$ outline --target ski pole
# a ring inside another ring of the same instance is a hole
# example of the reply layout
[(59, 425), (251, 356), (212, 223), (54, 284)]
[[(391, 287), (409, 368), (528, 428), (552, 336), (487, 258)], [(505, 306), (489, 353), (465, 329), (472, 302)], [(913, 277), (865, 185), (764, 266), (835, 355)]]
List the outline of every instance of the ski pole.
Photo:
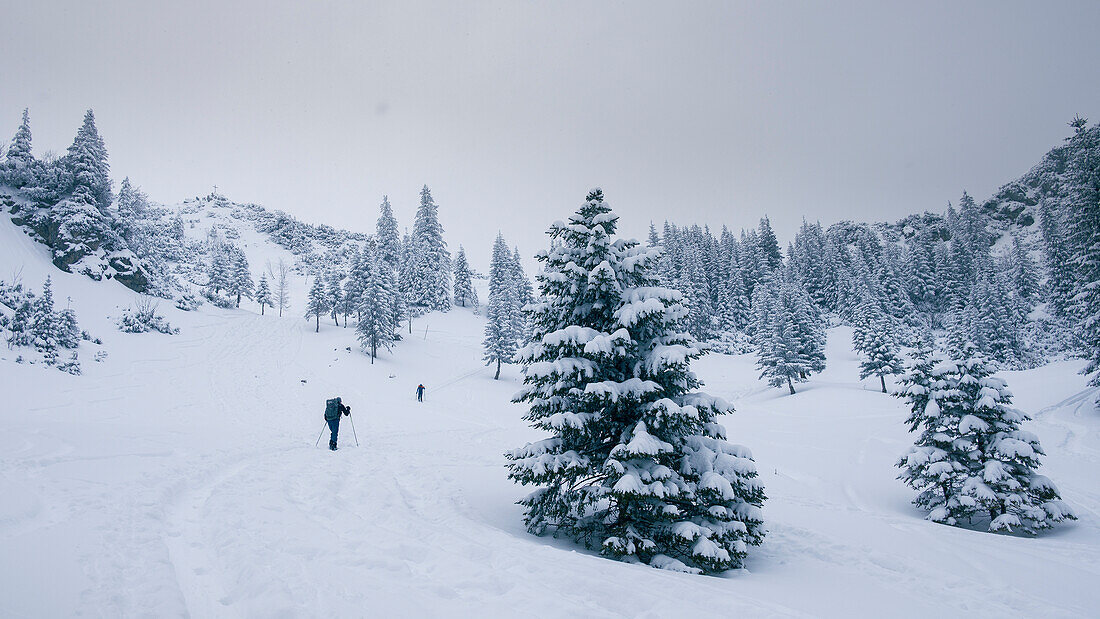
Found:
[(359, 444), (357, 438), (357, 433), (356, 435), (355, 428), (353, 418), (349, 411), (349, 420), (351, 424), (353, 431), (353, 436), (355, 439), (356, 445), (358, 448)]
[(318, 437), (316, 442), (315, 443), (315, 447), (319, 446), (319, 441), (324, 432), (324, 431), (327, 426), (327, 422), (323, 424), (322, 430)]

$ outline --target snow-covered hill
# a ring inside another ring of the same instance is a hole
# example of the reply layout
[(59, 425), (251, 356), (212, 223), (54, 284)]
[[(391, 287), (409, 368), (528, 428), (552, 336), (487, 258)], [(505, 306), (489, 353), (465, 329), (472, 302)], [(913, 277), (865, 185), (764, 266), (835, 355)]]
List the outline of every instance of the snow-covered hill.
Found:
[[(1100, 486), (1100, 417), (1075, 361), (1004, 375), (1048, 453), (1044, 469), (1081, 519), (1035, 538), (1004, 536), (932, 524), (910, 505), (911, 492), (895, 479), (894, 462), (907, 445), (904, 404), (860, 382), (847, 328), (829, 331), (828, 369), (791, 396), (758, 382), (753, 357), (709, 356), (696, 365), (710, 392), (732, 400), (739, 411), (725, 420), (731, 439), (753, 449), (769, 499), (764, 507), (769, 534), (762, 546), (750, 551), (746, 569), (715, 577), (689, 576), (611, 561), (561, 542), (526, 534), (516, 500), (527, 492), (506, 480), (502, 453), (539, 436), (520, 419), (524, 409), (509, 402), (520, 381), (515, 367), (507, 367), (497, 382), (481, 361), (482, 319), (463, 309), (417, 318), (412, 334), (373, 364), (357, 348), (352, 331), (323, 321), (319, 335), (300, 316), (301, 290), (285, 318), (205, 305), (191, 313), (160, 306), (180, 335), (119, 333), (112, 319), (137, 296), (117, 283), (61, 273), (51, 265), (48, 250), (0, 219), (0, 278), (19, 269), (32, 288), (51, 274), (57, 299), (71, 297), (82, 327), (101, 339), (108, 358), (92, 363), (82, 343), (83, 376), (13, 362), (15, 352), (0, 349), (0, 614), (7, 616), (387, 616), (895, 616), (1089, 616), (1100, 606)], [(337, 453), (315, 447), (325, 399), (339, 394), (353, 407), (354, 428), (345, 420)], [(290, 255), (242, 227), (239, 242), (253, 264)], [(420, 381), (428, 387), (425, 402), (417, 404), (413, 391)]]

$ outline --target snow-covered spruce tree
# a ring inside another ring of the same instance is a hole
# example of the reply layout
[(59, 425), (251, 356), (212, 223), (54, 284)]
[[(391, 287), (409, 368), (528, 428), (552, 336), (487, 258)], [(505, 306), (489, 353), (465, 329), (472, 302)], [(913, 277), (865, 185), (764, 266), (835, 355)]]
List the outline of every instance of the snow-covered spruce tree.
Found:
[(1038, 269), (1028, 250), (1018, 236), (1014, 236), (1011, 257), (1011, 268), (1010, 275), (1016, 292), (1020, 299), (1030, 305), (1037, 299), (1039, 292), (1039, 280)]
[(394, 321), (392, 296), (398, 293), (392, 288), (392, 270), (380, 247), (376, 246), (375, 239), (370, 239), (361, 257), (362, 269), (362, 295), (358, 310), (360, 317), (356, 330), (363, 349), (370, 352), (372, 365), (379, 348), (392, 349), (398, 326)]
[(1025, 414), (1011, 407), (1011, 395), (1004, 380), (992, 376), (992, 369), (973, 343), (964, 343), (957, 352), (963, 360), (957, 362), (944, 359), (919, 360), (901, 380), (911, 405), (910, 428), (921, 431), (915, 445), (896, 464), (904, 472), (898, 477), (920, 492), (913, 504), (929, 510), (929, 520), (955, 525), (987, 517), (989, 531), (1011, 531), (1014, 526), (1030, 534), (1076, 516), (1060, 498), (1054, 483), (1034, 470), (1040, 466), (1039, 457), (1044, 454), (1036, 436), (1020, 429), (1020, 424), (1029, 419)]
[(483, 344), (485, 365), (497, 364), (494, 379), (499, 379), (500, 371), (502, 363), (511, 362), (517, 348), (518, 335), (515, 330), (516, 326), (517, 301), (513, 279), (514, 271), (513, 258), (502, 235), (499, 231), (494, 243), (490, 266), (488, 303), (486, 311), (486, 324)]
[(358, 309), (362, 299), (362, 292), (364, 281), (362, 274), (363, 264), (362, 252), (357, 248), (353, 247), (348, 260), (349, 268), (346, 281), (343, 288), (343, 295), (341, 299), (341, 310), (345, 317), (344, 326), (347, 327), (347, 318), (354, 311), (357, 315), (357, 320), (361, 318)]
[(32, 306), (33, 310), (30, 320), (30, 330), (34, 347), (43, 354), (48, 365), (56, 365), (58, 358), (57, 350), (59, 346), (60, 334), (58, 316), (54, 309), (51, 280), (48, 275), (43, 285), (42, 293), (34, 299)]
[(824, 345), (824, 325), (792, 269), (787, 269), (778, 280), (776, 274), (770, 274), (758, 284), (753, 298), (754, 326), (753, 340), (757, 347), (758, 367), (761, 371), (760, 378), (766, 378), (770, 385), (777, 387), (787, 386), (791, 394), (795, 393), (794, 382), (806, 381), (811, 373), (819, 372), (825, 368)]
[[(50, 206), (44, 217), (37, 218), (36, 229), (53, 251), (55, 265), (66, 271), (85, 257), (101, 249), (111, 251), (120, 248), (120, 240), (113, 228), (113, 223), (107, 209), (111, 202), (111, 190), (106, 148), (96, 129), (93, 112), (89, 110), (85, 116), (83, 124), (64, 158), (60, 162), (69, 181), (65, 198)], [(98, 280), (102, 272), (89, 267), (80, 270), (85, 274)]]
[(0, 170), (0, 184), (5, 184), (16, 189), (22, 188), (31, 184), (35, 181), (36, 161), (32, 153), (32, 136), (29, 121), (29, 109), (24, 109), (21, 124), (14, 137), (7, 151), (4, 163)]
[(425, 184), (420, 193), (421, 202), (416, 215), (412, 238), (416, 251), (411, 271), (409, 284), (411, 291), (409, 303), (426, 311), (448, 311), (451, 305), (451, 259), (443, 237), (443, 229), (438, 220), (438, 208), (431, 195), (429, 188)]
[(714, 311), (704, 269), (700, 250), (694, 245), (690, 245), (684, 248), (684, 265), (675, 287), (683, 294), (683, 304), (688, 308), (688, 315), (684, 325), (695, 339), (704, 340), (713, 336)]
[(329, 306), (323, 280), (320, 274), (314, 276), (314, 282), (309, 292), (307, 306), (306, 318), (315, 317), (316, 323), (315, 332), (319, 332), (319, 318), (328, 312)]
[(717, 416), (732, 409), (724, 402), (693, 390), (700, 385), (688, 364), (703, 353), (680, 325), (686, 314), (679, 292), (657, 287), (653, 267), (658, 253), (633, 241), (614, 239), (617, 221), (598, 189), (589, 193), (585, 203), (567, 224), (557, 222), (550, 228), (551, 248), (537, 255), (544, 268), (537, 277), (541, 298), (532, 306), (533, 340), (517, 354), (525, 366), (525, 387), (514, 399), (532, 406), (525, 419), (553, 436), (508, 453), (510, 479), (540, 488), (521, 501), (528, 529), (538, 535), (552, 528), (620, 560), (643, 562), (654, 567), (692, 572), (715, 572), (743, 565), (749, 546), (761, 543), (764, 533), (760, 507), (765, 497), (749, 450), (727, 443)]
[(478, 301), (476, 293), (472, 285), (469, 267), (464, 248), (460, 245), (455, 261), (454, 272), (454, 304), (463, 307), (471, 306), (476, 309), (478, 305)]
[(913, 504), (928, 511), (928, 520), (954, 525), (971, 516), (975, 510), (971, 502), (960, 497), (960, 489), (968, 473), (969, 455), (965, 447), (957, 443), (961, 395), (957, 389), (959, 368), (957, 364), (938, 356), (929, 358), (927, 351), (923, 351), (914, 358), (906, 373), (899, 379), (900, 389), (899, 395), (908, 399), (911, 413), (907, 421), (910, 432), (920, 431), (915, 443), (895, 464), (903, 471), (897, 477), (918, 492)]
[(517, 247), (513, 247), (512, 256), (512, 269), (511, 276), (514, 289), (515, 309), (513, 316), (514, 325), (513, 329), (518, 341), (525, 342), (530, 334), (530, 326), (525, 309), (534, 299), (534, 291), (532, 283), (526, 275), (522, 265), (522, 255)]
[(1058, 213), (1049, 202), (1043, 202), (1040, 207), (1040, 229), (1042, 234), (1044, 263), (1046, 274), (1045, 296), (1049, 301), (1052, 312), (1056, 317), (1065, 318), (1069, 316), (1076, 292), (1076, 282), (1071, 261), (1071, 255), (1066, 242), (1064, 226)]
[(252, 298), (254, 286), (247, 258), (244, 253), (245, 252), (238, 250), (233, 253), (232, 262), (232, 271), (229, 288), (229, 294), (236, 296), (235, 305), (239, 308), (242, 297), (248, 298)]
[(882, 392), (887, 393), (885, 376), (897, 374), (902, 371), (902, 362), (899, 356), (896, 341), (893, 334), (894, 323), (887, 319), (881, 318), (869, 325), (866, 329), (863, 341), (864, 345), (862, 352), (865, 356), (860, 365), (860, 380), (864, 379), (870, 376), (879, 376)]
[(956, 388), (959, 392), (960, 418), (956, 443), (966, 446), (969, 453), (969, 476), (963, 483), (960, 491), (961, 499), (989, 514), (989, 531), (1011, 531), (1015, 526), (1030, 534), (1067, 519), (1076, 519), (1072, 510), (1062, 502), (1057, 489), (1051, 481), (1035, 471), (1040, 465), (1039, 456), (1045, 455), (1036, 436), (1020, 429), (1021, 423), (1030, 419), (1025, 413), (1011, 407), (1011, 395), (1004, 380), (992, 375), (993, 369), (972, 343), (961, 349), (960, 373)]
[(261, 308), (261, 315), (264, 315), (265, 309), (268, 305), (274, 307), (272, 294), (268, 282), (266, 274), (262, 274), (256, 291), (256, 302), (260, 304)]
[(777, 239), (771, 227), (769, 218), (765, 217), (760, 220), (759, 230), (759, 234), (757, 238), (757, 249), (759, 258), (763, 267), (771, 271), (777, 271), (783, 267), (782, 258)]
[(387, 263), (391, 269), (397, 269), (401, 260), (402, 248), (398, 224), (387, 196), (384, 195), (376, 225), (376, 236), (381, 259)]
[(340, 310), (343, 306), (344, 294), (342, 283), (343, 279), (343, 274), (337, 269), (330, 269), (326, 275), (326, 288), (327, 304), (329, 308), (329, 315), (336, 325), (339, 326), (339, 314)]

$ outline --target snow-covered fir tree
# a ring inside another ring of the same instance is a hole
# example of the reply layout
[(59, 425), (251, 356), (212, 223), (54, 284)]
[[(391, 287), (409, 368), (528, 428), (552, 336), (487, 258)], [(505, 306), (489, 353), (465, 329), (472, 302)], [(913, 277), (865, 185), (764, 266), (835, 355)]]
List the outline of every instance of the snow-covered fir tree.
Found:
[(710, 292), (700, 250), (695, 245), (685, 247), (684, 265), (675, 286), (683, 295), (683, 304), (688, 308), (688, 315), (685, 321), (685, 326), (696, 339), (705, 340), (713, 334), (714, 318), (714, 309), (712, 305)]
[(703, 352), (680, 326), (687, 313), (678, 292), (657, 286), (655, 269), (658, 252), (631, 241), (614, 238), (618, 220), (597, 188), (567, 224), (559, 222), (550, 227), (551, 249), (538, 255), (544, 270), (537, 276), (541, 299), (532, 307), (533, 340), (518, 354), (525, 366), (525, 387), (514, 399), (531, 404), (525, 419), (553, 436), (508, 453), (511, 479), (540, 488), (522, 500), (527, 528), (536, 535), (553, 529), (616, 558), (686, 572), (716, 572), (743, 565), (749, 546), (761, 543), (764, 533), (760, 507), (765, 497), (749, 450), (725, 442), (725, 431), (715, 420), (732, 409), (726, 402), (694, 391), (700, 384), (688, 366)]
[(512, 266), (511, 275), (515, 305), (513, 316), (513, 329), (518, 341), (525, 341), (530, 331), (525, 307), (529, 305), (534, 299), (534, 291), (532, 283), (526, 275), (522, 263), (522, 255), (517, 247), (513, 247), (512, 256)]
[(904, 369), (893, 332), (895, 323), (878, 314), (877, 319), (868, 318), (872, 321), (864, 326), (861, 351), (864, 357), (860, 365), (860, 380), (873, 376), (879, 376), (883, 394), (887, 392), (885, 376), (898, 374)]
[(1039, 275), (1038, 268), (1024, 244), (1019, 236), (1014, 236), (1011, 254), (1009, 271), (1016, 293), (1022, 301), (1030, 305), (1037, 299), (1039, 292)]
[(787, 386), (791, 394), (795, 394), (794, 383), (807, 380), (810, 374), (823, 370), (825, 366), (824, 347), (824, 325), (793, 270), (789, 269), (784, 273), (770, 275), (757, 285), (753, 300), (754, 324), (753, 339), (757, 346), (758, 369), (771, 385), (778, 387)]
[(309, 291), (307, 305), (306, 318), (314, 317), (316, 321), (315, 332), (319, 332), (319, 320), (321, 315), (326, 315), (329, 309), (328, 300), (323, 279), (320, 274), (314, 276), (314, 281)]
[(390, 269), (397, 269), (401, 260), (402, 246), (398, 224), (387, 196), (384, 195), (376, 225), (376, 236), (380, 258), (389, 265)]
[(256, 290), (256, 294), (255, 301), (261, 306), (261, 315), (264, 315), (265, 309), (268, 305), (274, 307), (272, 295), (266, 274), (261, 274), (260, 280)]
[[(47, 243), (53, 248), (54, 264), (66, 271), (87, 256), (101, 249), (112, 250), (119, 248), (118, 237), (114, 230), (107, 208), (111, 202), (111, 188), (106, 148), (96, 129), (93, 112), (89, 110), (85, 115), (84, 122), (63, 160), (67, 176), (71, 179), (67, 192), (68, 196), (50, 207), (41, 220)], [(89, 267), (80, 271), (92, 277), (100, 277), (99, 273)]]
[(29, 109), (24, 109), (21, 124), (10, 144), (3, 164), (0, 168), (0, 184), (4, 184), (17, 189), (31, 185), (35, 180), (37, 162), (32, 153), (32, 136), (29, 118)]
[(483, 343), (485, 365), (496, 365), (494, 380), (499, 378), (502, 363), (511, 362), (517, 348), (518, 334), (516, 330), (517, 298), (513, 279), (514, 273), (514, 264), (513, 257), (502, 235), (498, 232), (493, 248), (490, 264), (488, 301), (485, 314), (486, 324)]
[[(339, 313), (344, 304), (343, 275), (339, 270), (334, 268), (329, 270), (326, 274), (325, 279), (327, 302), (329, 310), (329, 315), (336, 325), (339, 325)], [(345, 318), (345, 327), (346, 325), (346, 316)]]
[(991, 368), (974, 344), (966, 342), (956, 352), (961, 360), (919, 357), (901, 381), (903, 388), (901, 394), (910, 400), (911, 414), (908, 421), (911, 431), (920, 431), (915, 444), (896, 464), (903, 471), (898, 477), (919, 492), (913, 503), (929, 511), (929, 520), (954, 525), (986, 520), (989, 531), (1011, 531), (1014, 527), (1029, 533), (1075, 517), (1071, 509), (1061, 501), (1057, 489), (1049, 479), (1037, 473), (1043, 451), (1036, 436), (1019, 428), (1029, 417), (1011, 406), (1011, 395), (1004, 380), (993, 376)]
[(232, 263), (232, 272), (228, 292), (232, 295), (236, 297), (235, 304), (239, 309), (242, 297), (247, 298), (252, 298), (254, 287), (254, 283), (252, 279), (249, 265), (244, 252), (239, 250), (233, 252)]
[(454, 270), (454, 304), (463, 307), (471, 306), (476, 309), (478, 305), (478, 300), (476, 292), (472, 284), (470, 270), (464, 248), (460, 245), (455, 261)]
[(359, 340), (364, 349), (369, 352), (372, 364), (380, 347), (391, 351), (399, 325), (394, 321), (392, 296), (398, 293), (393, 288), (392, 269), (381, 247), (375, 243), (375, 239), (370, 239), (364, 249), (361, 259), (362, 294), (358, 311), (360, 318), (356, 329)]
[(438, 220), (438, 208), (431, 195), (429, 188), (425, 185), (422, 189), (412, 237), (414, 249), (409, 277), (410, 296), (409, 303), (426, 311), (447, 311), (451, 305), (451, 276), (452, 268), (450, 255), (443, 239), (443, 229)]

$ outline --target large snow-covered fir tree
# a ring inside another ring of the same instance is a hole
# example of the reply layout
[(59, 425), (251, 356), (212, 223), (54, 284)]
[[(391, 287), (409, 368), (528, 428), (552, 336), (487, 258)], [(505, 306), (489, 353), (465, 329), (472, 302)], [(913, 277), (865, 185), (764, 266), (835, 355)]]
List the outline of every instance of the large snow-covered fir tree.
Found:
[(451, 276), (452, 270), (451, 259), (443, 237), (443, 229), (438, 220), (438, 208), (431, 195), (429, 188), (425, 185), (421, 190), (419, 207), (417, 212), (411, 241), (416, 249), (412, 254), (412, 267), (409, 274), (410, 297), (409, 303), (428, 311), (448, 311), (451, 306)]
[(499, 379), (502, 362), (511, 362), (516, 351), (519, 334), (516, 330), (517, 297), (514, 282), (514, 265), (513, 258), (502, 235), (498, 232), (493, 248), (490, 264), (488, 302), (486, 310), (486, 324), (483, 345), (486, 365), (496, 364), (494, 379)]
[(540, 488), (522, 500), (528, 530), (537, 534), (553, 529), (619, 559), (688, 572), (715, 572), (743, 565), (749, 546), (761, 543), (764, 533), (760, 507), (765, 497), (749, 451), (728, 443), (716, 417), (733, 409), (723, 401), (694, 391), (700, 384), (688, 366), (703, 352), (681, 325), (687, 313), (678, 292), (657, 286), (654, 270), (658, 252), (630, 240), (615, 239), (618, 218), (603, 201), (602, 191), (595, 189), (568, 223), (557, 222), (550, 228), (551, 248), (537, 256), (544, 266), (537, 278), (541, 297), (532, 307), (533, 340), (517, 354), (524, 364), (524, 388), (514, 400), (531, 404), (526, 420), (552, 436), (507, 454), (511, 479)]

